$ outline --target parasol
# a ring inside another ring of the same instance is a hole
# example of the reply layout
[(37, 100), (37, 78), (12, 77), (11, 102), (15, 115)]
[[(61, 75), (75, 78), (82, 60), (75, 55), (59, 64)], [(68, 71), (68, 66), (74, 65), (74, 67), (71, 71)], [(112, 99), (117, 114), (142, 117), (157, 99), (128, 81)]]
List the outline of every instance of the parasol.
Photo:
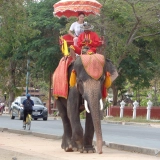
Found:
[(64, 16), (68, 18), (72, 16), (76, 16), (77, 17), (79, 12), (82, 12), (87, 16), (91, 14), (96, 15), (100, 15), (100, 9), (102, 6), (98, 1), (94, 0), (60, 0), (60, 1), (54, 4), (53, 6), (54, 8), (54, 13), (53, 11), (54, 16), (58, 17), (59, 18), (63, 16)]

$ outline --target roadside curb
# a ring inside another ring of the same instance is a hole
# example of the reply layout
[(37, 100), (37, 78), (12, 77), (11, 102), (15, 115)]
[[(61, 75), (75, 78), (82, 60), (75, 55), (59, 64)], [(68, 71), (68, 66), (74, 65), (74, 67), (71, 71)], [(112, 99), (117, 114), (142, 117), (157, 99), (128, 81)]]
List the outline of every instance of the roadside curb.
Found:
[[(160, 157), (160, 150), (152, 148), (144, 148), (135, 146), (131, 146), (123, 144), (118, 144), (110, 142), (107, 142), (103, 141), (103, 146), (106, 147), (119, 150), (123, 150), (126, 151), (139, 153), (144, 154), (150, 155), (158, 157)], [(25, 135), (30, 135), (42, 138), (58, 140), (62, 139), (62, 136), (53, 135), (40, 133), (36, 132), (34, 132), (26, 130), (17, 130), (13, 129), (3, 128), (0, 127), (0, 131), (2, 132), (6, 132)], [(93, 144), (96, 145), (96, 141), (93, 141)]]
[(144, 154), (150, 155), (158, 157), (160, 157), (160, 150), (152, 148), (146, 148), (134, 146), (131, 146), (123, 144), (109, 143), (105, 143), (105, 145), (109, 148), (120, 150), (122, 150), (132, 152)]
[(156, 128), (160, 128), (160, 124), (144, 123), (140, 123), (132, 122), (128, 122), (116, 121), (112, 121), (102, 120), (102, 122), (110, 124), (115, 124), (128, 125), (142, 126), (154, 127)]
[(103, 122), (107, 123), (110, 124), (108, 123), (113, 124), (117, 124), (126, 125), (130, 125), (143, 126), (151, 126), (151, 124), (147, 123), (140, 123), (132, 122), (128, 122), (114, 121), (109, 121), (103, 120)]
[(2, 132), (6, 132), (18, 134), (26, 135), (30, 135), (42, 138), (51, 139), (56, 139), (54, 140), (62, 139), (62, 136), (52, 135), (46, 134), (35, 132), (34, 132), (27, 130), (19, 130), (4, 128), (0, 128), (1, 133)]

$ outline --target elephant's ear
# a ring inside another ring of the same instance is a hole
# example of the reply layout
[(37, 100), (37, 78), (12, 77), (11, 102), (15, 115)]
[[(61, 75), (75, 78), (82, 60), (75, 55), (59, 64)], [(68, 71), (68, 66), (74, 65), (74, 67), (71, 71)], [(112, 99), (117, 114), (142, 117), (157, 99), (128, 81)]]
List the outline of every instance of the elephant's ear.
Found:
[(110, 73), (111, 82), (112, 82), (118, 77), (118, 73), (116, 68), (111, 61), (112, 60), (106, 59), (105, 68), (104, 66), (104, 71), (105, 73), (108, 72)]

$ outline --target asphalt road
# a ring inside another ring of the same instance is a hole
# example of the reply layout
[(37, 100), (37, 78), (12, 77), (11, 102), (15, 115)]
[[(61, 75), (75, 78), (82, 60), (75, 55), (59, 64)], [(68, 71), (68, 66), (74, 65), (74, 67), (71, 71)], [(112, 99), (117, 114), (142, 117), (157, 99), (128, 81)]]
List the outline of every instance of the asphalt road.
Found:
[[(110, 142), (118, 144), (123, 144), (131, 146), (136, 146), (144, 148), (149, 148), (156, 149), (160, 150), (160, 128), (155, 128), (150, 126), (144, 125), (130, 125), (112, 124), (105, 122), (102, 121), (102, 128), (103, 140), (106, 142)], [(43, 133), (53, 135), (62, 136), (63, 132), (63, 126), (61, 120), (53, 120), (55, 119), (50, 117), (48, 121), (39, 120), (35, 121), (32, 121), (31, 131), (34, 132)], [(13, 120), (12, 121), (8, 115), (3, 115), (1, 116), (0, 117), (0, 128), (6, 128), (19, 130), (23, 130), (22, 127), (22, 121), (17, 119)], [(82, 125), (84, 128), (84, 122), (82, 119)]]

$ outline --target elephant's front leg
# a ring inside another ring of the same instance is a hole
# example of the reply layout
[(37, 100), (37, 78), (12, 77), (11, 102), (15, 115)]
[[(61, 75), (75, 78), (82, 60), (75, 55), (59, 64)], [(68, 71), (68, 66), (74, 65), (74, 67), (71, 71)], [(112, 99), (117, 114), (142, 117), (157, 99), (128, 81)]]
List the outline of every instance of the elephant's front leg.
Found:
[(75, 141), (77, 145), (77, 149), (81, 152), (83, 152), (83, 129), (80, 122), (80, 117), (79, 113), (80, 114), (79, 110), (80, 102), (80, 96), (79, 92), (78, 92), (76, 87), (72, 87), (71, 89), (70, 87), (70, 90), (67, 103), (67, 112), (71, 123), (72, 131), (72, 140), (73, 144)]
[(94, 134), (94, 128), (92, 119), (91, 114), (86, 112), (86, 120), (85, 127), (84, 142), (84, 152), (87, 153), (95, 153), (96, 151), (93, 145), (92, 146)]
[(72, 148), (71, 135), (72, 137), (72, 131), (69, 119), (67, 115), (67, 100), (66, 100), (63, 98), (58, 98), (58, 100), (56, 100), (56, 104), (59, 111), (59, 113), (61, 117), (63, 124), (64, 132), (62, 137), (62, 141), (61, 148), (65, 150), (67, 152), (73, 151)]

